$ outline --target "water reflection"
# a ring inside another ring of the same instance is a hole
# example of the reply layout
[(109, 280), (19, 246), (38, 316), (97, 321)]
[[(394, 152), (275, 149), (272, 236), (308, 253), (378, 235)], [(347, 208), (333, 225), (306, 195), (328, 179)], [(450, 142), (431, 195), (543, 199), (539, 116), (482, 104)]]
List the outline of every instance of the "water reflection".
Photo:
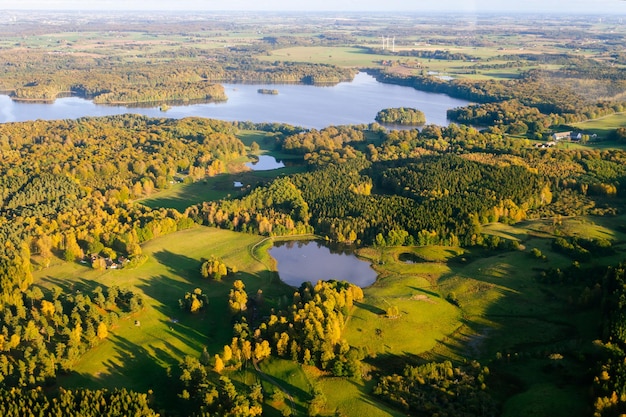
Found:
[(250, 162), (244, 165), (254, 171), (262, 171), (278, 169), (285, 167), (285, 164), (281, 161), (277, 160), (275, 157), (268, 155), (259, 155), (256, 161)]
[(277, 242), (269, 251), (270, 255), (277, 261), (279, 275), (282, 281), (294, 287), (299, 287), (302, 283), (307, 281), (315, 283), (319, 280), (345, 280), (363, 288), (368, 286), (375, 282), (377, 275), (368, 262), (358, 259), (351, 251), (336, 247), (332, 249), (319, 241), (290, 241), (286, 242)]

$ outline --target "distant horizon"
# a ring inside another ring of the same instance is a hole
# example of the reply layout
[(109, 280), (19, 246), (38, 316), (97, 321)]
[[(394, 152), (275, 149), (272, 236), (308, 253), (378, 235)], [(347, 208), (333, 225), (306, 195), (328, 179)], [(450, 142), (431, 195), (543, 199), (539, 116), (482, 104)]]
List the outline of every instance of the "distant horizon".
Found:
[(308, 1), (280, 0), (232, 0), (226, 4), (222, 1), (208, 0), (179, 0), (175, 2), (168, 0), (153, 0), (149, 2), (134, 0), (23, 0), (9, 8), (4, 8), (5, 11), (25, 11), (60, 12), (64, 11), (107, 12), (121, 11), (130, 12), (142, 11), (149, 12), (235, 12), (247, 11), (252, 12), (347, 12), (425, 13), (488, 14), (499, 13), (514, 14), (551, 14), (555, 13), (568, 14), (618, 15), (626, 14), (626, 0), (570, 0), (565, 3), (560, 0), (529, 0), (513, 3), (496, 0), (440, 0), (436, 2), (426, 2), (418, 0), (409, 3), (405, 0), (318, 0), (314, 2)]
[(589, 16), (626, 18), (626, 10), (622, 13), (596, 11), (592, 12), (586, 11), (543, 11), (489, 10), (475, 11), (441, 10), (426, 10), (422, 11), (402, 10), (288, 10), (272, 10), (210, 9), (197, 10), (193, 9), (17, 9), (0, 9), (0, 12), (19, 13), (31, 12), (50, 13), (100, 13), (127, 14), (140, 12), (144, 13), (175, 14), (193, 13), (198, 14), (227, 14), (238, 13), (271, 14), (308, 14), (362, 14), (383, 15), (404, 14), (408, 16), (417, 15), (473, 15), (477, 16), (484, 15), (515, 16), (520, 15), (537, 16), (541, 15), (548, 16)]

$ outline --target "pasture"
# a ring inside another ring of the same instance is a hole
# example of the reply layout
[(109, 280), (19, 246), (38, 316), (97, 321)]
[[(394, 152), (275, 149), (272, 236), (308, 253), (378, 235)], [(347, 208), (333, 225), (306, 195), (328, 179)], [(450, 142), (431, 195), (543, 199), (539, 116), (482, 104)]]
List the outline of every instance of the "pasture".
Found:
[(622, 112), (579, 123), (574, 124), (575, 127), (581, 129), (583, 132), (591, 134), (597, 134), (600, 139), (607, 139), (612, 132), (618, 128), (626, 126), (626, 112)]
[[(486, 383), (503, 399), (504, 415), (511, 417), (546, 409), (556, 416), (578, 415), (584, 401), (583, 389), (577, 383), (586, 371), (580, 355), (593, 347), (582, 342), (596, 339), (598, 314), (594, 309), (572, 309), (585, 286), (575, 285), (565, 287), (543, 284), (538, 281), (539, 272), (554, 266), (566, 268), (572, 261), (551, 249), (550, 241), (557, 235), (603, 237), (620, 244), (626, 237), (623, 233), (614, 231), (621, 218), (565, 218), (559, 223), (540, 220), (523, 222), (516, 225), (489, 224), (484, 232), (520, 242), (520, 250), (500, 251), (431, 246), (418, 247), (362, 248), (357, 254), (371, 262), (379, 274), (377, 282), (364, 290), (365, 299), (355, 304), (343, 330), (343, 336), (351, 345), (363, 347), (370, 356), (364, 362), (364, 380), (332, 378), (314, 368), (279, 359), (261, 362), (262, 371), (274, 380), (268, 381), (248, 371), (227, 371), (231, 377), (244, 383), (262, 380), (269, 415), (280, 415), (287, 404), (274, 402), (270, 395), (280, 386), (293, 397), (296, 414), (303, 415), (315, 390), (321, 390), (326, 398), (328, 412), (338, 411), (347, 416), (395, 416), (400, 414), (369, 396), (375, 380), (369, 378), (380, 369), (401, 373), (405, 363), (450, 360), (459, 363), (475, 358), (493, 371), (493, 379)], [(176, 374), (179, 362), (187, 355), (198, 357), (205, 346), (211, 354), (219, 353), (233, 335), (229, 320), (224, 320), (229, 290), (234, 279), (242, 279), (250, 295), (262, 288), (267, 308), (278, 306), (293, 290), (280, 282), (272, 259), (267, 252), (272, 239), (203, 227), (197, 227), (152, 240), (142, 247), (149, 260), (135, 269), (96, 271), (81, 265), (59, 262), (36, 273), (36, 284), (46, 288), (58, 285), (67, 291), (87, 291), (96, 287), (114, 285), (139, 291), (147, 304), (143, 310), (124, 320), (111, 330), (108, 338), (83, 356), (73, 373), (60, 379), (63, 386), (110, 387), (123, 386), (144, 391), (152, 388), (161, 401), (175, 401), (175, 392), (158, 392), (156, 387), (168, 386), (168, 378)], [(200, 261), (213, 255), (238, 269), (237, 275), (220, 282), (204, 280), (199, 275)], [(209, 297), (209, 308), (195, 316), (178, 308), (178, 299), (195, 288), (201, 288)], [(546, 258), (540, 259), (531, 257), (530, 248), (539, 248)], [(595, 261), (610, 263), (623, 255), (621, 251), (615, 256)], [(397, 314), (389, 316), (389, 307), (397, 307)]]
[[(146, 308), (127, 319), (121, 320), (109, 333), (109, 337), (82, 357), (72, 374), (61, 379), (61, 385), (71, 387), (127, 387), (142, 391), (152, 389), (166, 400), (171, 400), (177, 393), (157, 391), (169, 387), (169, 375), (176, 375), (178, 365), (187, 354), (198, 358), (205, 346), (211, 354), (219, 352), (225, 344), (230, 343), (232, 332), (230, 321), (224, 319), (227, 309), (228, 293), (235, 279), (243, 280), (249, 293), (254, 294), (262, 288), (270, 305), (274, 297), (282, 296), (289, 289), (279, 282), (276, 275), (251, 255), (250, 248), (262, 239), (258, 236), (241, 234), (207, 227), (197, 227), (152, 240), (143, 246), (143, 253), (149, 258), (144, 264), (134, 269), (97, 271), (79, 264), (61, 263), (35, 273), (35, 283), (45, 288), (59, 286), (65, 290), (86, 292), (98, 286), (107, 288), (113, 285), (137, 291), (143, 295)], [(229, 266), (237, 268), (240, 272), (219, 282), (203, 279), (199, 272), (201, 260), (213, 256), (220, 258)], [(195, 315), (180, 310), (178, 300), (198, 287), (209, 296), (209, 304), (207, 309)]]

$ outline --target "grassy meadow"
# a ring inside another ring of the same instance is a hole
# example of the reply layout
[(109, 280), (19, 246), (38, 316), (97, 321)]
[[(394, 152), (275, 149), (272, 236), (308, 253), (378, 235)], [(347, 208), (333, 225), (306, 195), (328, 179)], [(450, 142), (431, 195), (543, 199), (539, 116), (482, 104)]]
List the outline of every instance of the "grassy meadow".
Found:
[(270, 62), (276, 61), (303, 62), (307, 62), (319, 64), (330, 64), (348, 67), (371, 67), (376, 65), (383, 60), (390, 59), (389, 55), (375, 54), (367, 53), (365, 49), (357, 47), (348, 47), (340, 46), (336, 47), (330, 46), (296, 46), (272, 51), (267, 55), (257, 57)]
[[(375, 382), (371, 377), (380, 368), (400, 373), (406, 362), (418, 364), (428, 361), (452, 360), (458, 363), (474, 358), (497, 372), (490, 386), (504, 401), (503, 415), (509, 417), (528, 415), (582, 416), (586, 399), (584, 389), (576, 383), (587, 371), (572, 351), (584, 353), (590, 349), (589, 341), (597, 337), (598, 313), (588, 309), (574, 309), (572, 303), (581, 292), (581, 288), (543, 285), (537, 282), (538, 271), (551, 267), (568, 267), (572, 260), (552, 251), (550, 244), (552, 237), (565, 235), (609, 238), (615, 243), (626, 242), (626, 234), (614, 231), (624, 218), (564, 218), (559, 222), (540, 220), (524, 222), (514, 225), (492, 224), (484, 226), (484, 232), (520, 242), (520, 250), (492, 251), (431, 246), (424, 247), (364, 248), (357, 251), (360, 257), (370, 262), (379, 274), (378, 281), (364, 290), (365, 300), (356, 303), (344, 329), (344, 336), (351, 345), (364, 347), (371, 357), (364, 362), (364, 379), (331, 378), (314, 368), (279, 359), (266, 360), (260, 365), (271, 381), (249, 371), (232, 372), (232, 378), (249, 384), (260, 379), (265, 389), (268, 414), (279, 416), (290, 400), (279, 403), (272, 402), (271, 393), (280, 388), (290, 393), (297, 415), (303, 415), (315, 389), (321, 389), (327, 400), (327, 411), (337, 410), (346, 416), (397, 416), (401, 414), (369, 396)], [(293, 291), (278, 279), (273, 261), (267, 252), (272, 240), (257, 236), (204, 227), (196, 227), (149, 241), (142, 247), (149, 260), (134, 269), (96, 271), (77, 263), (71, 264), (60, 261), (36, 273), (36, 283), (47, 288), (58, 286), (69, 291), (87, 291), (96, 287), (116, 285), (142, 292), (146, 305), (143, 310), (119, 322), (106, 340), (82, 357), (73, 373), (61, 378), (61, 384), (70, 387), (127, 387), (145, 391), (168, 385), (169, 375), (176, 375), (178, 363), (187, 355), (198, 357), (205, 346), (212, 355), (219, 352), (232, 336), (230, 321), (225, 319), (228, 293), (234, 279), (243, 279), (250, 295), (262, 288), (268, 308), (278, 305), (278, 299)], [(239, 273), (220, 282), (204, 281), (199, 274), (200, 260), (213, 255), (222, 258), (227, 265), (236, 267)], [(195, 288), (201, 288), (210, 298), (208, 309), (196, 315), (181, 312), (177, 300)], [(593, 260), (597, 263), (614, 263), (623, 258), (623, 251), (612, 256)], [(174, 401), (176, 392), (155, 392), (162, 401)], [(546, 259), (531, 258), (531, 248), (539, 248)], [(386, 313), (391, 306), (398, 307), (398, 315), (391, 317)], [(550, 354), (562, 354), (563, 359), (556, 363)]]
[[(228, 295), (234, 279), (243, 280), (249, 293), (254, 294), (262, 288), (270, 304), (273, 296), (283, 295), (287, 289), (278, 279), (275, 273), (251, 255), (251, 249), (262, 237), (203, 227), (197, 227), (152, 240), (142, 247), (149, 260), (135, 269), (97, 271), (79, 264), (59, 263), (36, 273), (36, 284), (49, 288), (59, 286), (68, 291), (88, 291), (100, 286), (105, 288), (113, 285), (138, 291), (142, 294), (146, 305), (142, 311), (126, 319), (122, 319), (115, 328), (111, 329), (107, 339), (84, 355), (71, 375), (62, 378), (61, 384), (65, 386), (104, 387), (127, 387), (143, 391), (167, 387), (170, 374), (175, 374), (177, 366), (186, 355), (199, 356), (205, 345), (211, 354), (220, 352), (224, 344), (230, 343), (232, 332), (229, 320), (225, 320)], [(220, 257), (227, 265), (237, 268), (240, 272), (218, 283), (201, 278), (199, 271), (201, 260), (212, 256)], [(194, 316), (179, 309), (178, 299), (199, 287), (209, 298), (209, 308)], [(177, 393), (161, 392), (166, 400)]]
[(626, 126), (626, 112), (622, 112), (591, 120), (575, 124), (576, 127), (589, 134), (597, 134), (600, 139), (605, 139), (614, 131), (618, 128)]

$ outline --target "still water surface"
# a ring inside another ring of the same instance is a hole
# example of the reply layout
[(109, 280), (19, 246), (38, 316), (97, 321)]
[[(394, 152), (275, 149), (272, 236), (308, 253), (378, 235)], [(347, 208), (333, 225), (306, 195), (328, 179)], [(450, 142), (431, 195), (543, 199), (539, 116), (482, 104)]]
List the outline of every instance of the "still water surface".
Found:
[(283, 168), (285, 167), (285, 164), (281, 161), (278, 160), (274, 157), (270, 155), (259, 155), (257, 161), (249, 162), (244, 165), (254, 171), (265, 171)]
[(377, 275), (368, 262), (361, 260), (351, 253), (345, 251), (331, 250), (320, 242), (316, 241), (290, 241), (286, 242), (278, 242), (268, 251), (277, 262), (279, 276), (283, 282), (298, 288), (303, 282), (308, 281), (314, 284), (319, 280), (345, 280), (363, 288), (368, 286), (375, 282)]
[[(359, 124), (372, 124), (378, 111), (384, 108), (399, 107), (417, 108), (425, 113), (428, 124), (447, 125), (446, 111), (451, 108), (468, 105), (469, 101), (452, 98), (444, 94), (427, 93), (409, 87), (380, 83), (367, 73), (359, 73), (352, 82), (345, 82), (326, 87), (290, 84), (286, 85), (254, 84), (223, 84), (229, 100), (219, 103), (208, 103), (173, 106), (164, 113), (157, 107), (149, 108), (97, 105), (90, 101), (76, 97), (60, 98), (51, 104), (15, 102), (5, 95), (0, 95), (0, 123), (16, 121), (68, 119), (90, 116), (102, 116), (132, 113), (155, 117), (181, 118), (195, 116), (231, 121), (274, 122), (319, 129), (332, 125)], [(259, 94), (257, 90), (264, 88), (278, 89), (279, 95)]]

